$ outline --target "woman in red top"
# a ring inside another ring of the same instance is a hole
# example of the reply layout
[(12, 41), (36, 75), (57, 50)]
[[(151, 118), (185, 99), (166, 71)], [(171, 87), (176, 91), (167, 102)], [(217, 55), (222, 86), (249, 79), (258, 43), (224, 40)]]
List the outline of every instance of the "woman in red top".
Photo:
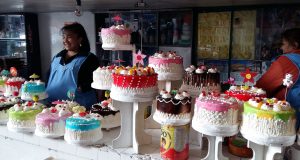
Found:
[[(282, 35), (282, 44), (281, 48), (284, 54), (278, 57), (271, 65), (267, 72), (256, 82), (256, 86), (263, 89), (267, 92), (267, 97), (275, 97), (282, 100), (286, 99), (290, 103), (292, 107), (296, 109), (297, 115), (297, 126), (299, 126), (300, 118), (300, 114), (299, 110), (300, 106), (300, 81), (299, 77), (300, 71), (300, 28), (294, 28), (285, 31)], [(286, 87), (287, 86), (283, 86), (283, 80), (287, 73), (292, 74), (293, 78), (293, 85), (289, 87), (287, 93), (287, 97), (285, 97)]]

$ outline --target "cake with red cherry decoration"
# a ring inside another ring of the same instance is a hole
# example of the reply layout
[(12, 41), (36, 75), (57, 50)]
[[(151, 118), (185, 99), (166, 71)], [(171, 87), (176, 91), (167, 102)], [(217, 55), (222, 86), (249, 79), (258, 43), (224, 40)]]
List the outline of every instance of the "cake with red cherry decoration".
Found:
[(10, 108), (21, 101), (22, 100), (18, 97), (8, 97), (0, 96), (0, 124), (6, 124), (8, 120), (8, 112), (9, 108)]
[(90, 112), (93, 113), (101, 115), (104, 118), (101, 120), (102, 124), (102, 128), (108, 129), (116, 127), (119, 127), (121, 124), (121, 118), (120, 111), (115, 108), (112, 104), (112, 100), (110, 99), (106, 100), (105, 100), (100, 103), (92, 105)]
[(263, 89), (255, 87), (243, 86), (232, 86), (228, 89), (230, 90), (225, 91), (225, 95), (226, 93), (227, 95), (235, 98), (240, 101), (247, 101), (251, 98), (256, 97), (266, 97), (266, 93)]
[(185, 69), (185, 71), (183, 79), (183, 83), (180, 89), (180, 91), (189, 91), (192, 97), (196, 97), (202, 92), (200, 91), (211, 92), (219, 92), (219, 94), (221, 90), (220, 81), (220, 74), (217, 69), (218, 68), (211, 68), (207, 69), (207, 67), (203, 65), (197, 68), (193, 65), (192, 65)]
[(154, 120), (161, 124), (166, 125), (185, 125), (191, 122), (191, 98), (188, 92), (184, 91), (185, 92), (171, 92), (171, 93), (165, 90), (161, 90), (163, 91), (160, 91), (160, 95), (156, 97), (157, 104), (157, 108), (153, 116)]
[(25, 79), (21, 77), (12, 77), (8, 79), (5, 84), (5, 89), (4, 96), (8, 97), (11, 96), (19, 96), (22, 84), (25, 82)]
[(125, 102), (132, 102), (137, 101), (141, 102), (150, 101), (154, 99), (157, 94), (158, 90), (157, 83), (157, 75), (152, 67), (125, 67), (127, 68), (120, 66), (122, 67), (116, 67), (115, 73), (112, 74), (113, 80), (113, 84), (112, 86), (110, 95), (112, 99)]
[(177, 52), (168, 51), (170, 52), (165, 52), (159, 51), (161, 52), (156, 52), (154, 55), (149, 57), (149, 67), (153, 67), (155, 71), (158, 75), (158, 80), (181, 80), (183, 76), (183, 58), (180, 56), (175, 53)]
[(192, 127), (196, 130), (202, 133), (213, 136), (219, 135), (220, 136), (230, 136), (235, 135), (238, 131), (238, 124), (239, 126), (238, 117), (238, 111), (239, 109), (237, 101), (233, 98), (228, 96), (222, 96), (218, 93), (207, 93), (203, 91), (196, 99), (194, 110), (194, 114), (192, 123)]

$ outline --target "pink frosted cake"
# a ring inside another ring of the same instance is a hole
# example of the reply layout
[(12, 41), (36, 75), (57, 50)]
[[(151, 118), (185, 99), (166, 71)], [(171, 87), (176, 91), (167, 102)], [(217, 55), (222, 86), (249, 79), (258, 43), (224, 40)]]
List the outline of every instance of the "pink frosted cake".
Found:
[(110, 90), (112, 85), (112, 73), (114, 73), (114, 70), (115, 66), (104, 66), (102, 67), (98, 67), (93, 73), (93, 81), (91, 85), (93, 88), (103, 90)]
[(130, 45), (131, 37), (131, 30), (127, 28), (123, 25), (118, 25), (116, 26), (112, 26), (109, 28), (102, 28), (101, 30), (102, 48), (112, 48), (117, 48), (120, 46), (126, 46)]
[(25, 81), (25, 79), (21, 77), (12, 77), (8, 79), (5, 84), (6, 84), (4, 96), (8, 97), (11, 96), (19, 96), (21, 94), (20, 91), (22, 85)]
[(220, 96), (219, 94), (215, 93), (210, 94), (209, 92), (206, 96), (206, 92), (202, 92), (196, 100), (195, 104), (193, 121), (192, 122), (192, 127), (196, 130), (200, 132), (205, 134), (214, 136), (218, 135), (223, 136), (230, 136), (235, 135), (238, 131), (238, 103), (234, 98), (226, 96), (227, 97)]
[(170, 52), (165, 52), (159, 51), (161, 52), (156, 53), (152, 56), (149, 57), (149, 67), (153, 67), (155, 71), (158, 75), (158, 80), (181, 80), (183, 76), (183, 58), (174, 52), (168, 51)]
[(58, 109), (55, 108), (57, 107), (50, 107), (52, 108), (47, 108), (43, 109), (42, 113), (39, 113), (36, 117), (35, 123), (36, 123), (35, 135), (43, 137), (47, 137), (51, 138), (60, 137), (64, 135), (65, 131), (65, 121), (68, 117), (72, 115), (72, 113), (67, 107), (63, 107)]

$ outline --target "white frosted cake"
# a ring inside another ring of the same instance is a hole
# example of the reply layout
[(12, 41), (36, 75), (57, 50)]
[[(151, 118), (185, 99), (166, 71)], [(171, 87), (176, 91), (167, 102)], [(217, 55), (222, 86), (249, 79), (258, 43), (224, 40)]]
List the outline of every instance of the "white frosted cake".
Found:
[(19, 96), (21, 87), (22, 85), (25, 81), (25, 79), (21, 77), (12, 77), (8, 79), (5, 84), (5, 91), (4, 96), (8, 97), (11, 96)]
[(39, 80), (31, 80), (29, 81), (25, 81), (21, 88), (21, 99), (24, 100), (32, 100), (34, 96), (37, 96), (39, 100), (42, 100), (48, 98), (48, 94), (46, 92), (45, 83)]
[(112, 85), (112, 73), (114, 73), (114, 70), (115, 66), (105, 66), (101, 67), (98, 67), (93, 73), (93, 81), (91, 85), (93, 88), (97, 89), (106, 90), (110, 90)]
[(102, 28), (101, 30), (102, 48), (106, 49), (107, 48), (109, 49), (122, 47), (123, 46), (128, 46), (130, 45), (131, 37), (131, 30), (123, 25), (115, 25), (108, 28)]
[(16, 97), (8, 97), (0, 96), (0, 124), (7, 124), (8, 119), (9, 115), (8, 117), (8, 112), (9, 108), (10, 108), (21, 101), (20, 98)]

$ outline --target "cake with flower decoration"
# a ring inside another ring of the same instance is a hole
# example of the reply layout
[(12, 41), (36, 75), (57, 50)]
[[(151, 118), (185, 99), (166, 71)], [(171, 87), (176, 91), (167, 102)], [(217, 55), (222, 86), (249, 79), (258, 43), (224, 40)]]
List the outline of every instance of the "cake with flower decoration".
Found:
[(152, 67), (125, 67), (127, 68), (120, 66), (122, 67), (116, 67), (115, 73), (112, 74), (113, 80), (113, 82), (110, 95), (112, 99), (114, 99), (120, 101), (128, 102), (139, 101), (148, 101), (154, 99), (158, 92), (157, 81), (157, 75)]
[(5, 84), (5, 89), (4, 96), (8, 97), (11, 96), (19, 96), (21, 87), (22, 85), (25, 81), (25, 79), (21, 77), (11, 77), (10, 79), (9, 77)]
[(40, 101), (41, 100), (46, 99), (48, 96), (45, 90), (45, 83), (40, 80), (32, 80), (28, 81), (25, 81), (21, 88), (21, 99), (26, 100), (32, 100), (33, 96), (38, 96)]
[(114, 70), (115, 66), (105, 66), (101, 67), (98, 67), (93, 73), (93, 81), (91, 85), (93, 88), (97, 89), (106, 90), (110, 90), (112, 85), (112, 73), (114, 73)]
[(36, 126), (35, 125), (35, 119), (37, 114), (41, 112), (45, 106), (43, 104), (36, 102), (27, 101), (27, 102), (21, 104), (19, 103), (10, 108), (8, 112), (9, 116), (9, 119), (7, 125), (8, 129), (12, 131), (21, 132), (34, 132)]
[(234, 98), (227, 96), (222, 96), (218, 93), (207, 93), (203, 91), (196, 99), (194, 110), (194, 114), (192, 123), (192, 127), (202, 133), (209, 135), (232, 136), (238, 133), (238, 124), (239, 126), (238, 117), (238, 109), (239, 111), (238, 103)]
[(255, 87), (243, 86), (236, 86), (234, 85), (230, 87), (229, 90), (225, 91), (225, 95), (226, 93), (227, 95), (235, 98), (240, 101), (247, 101), (251, 98), (256, 97), (266, 97), (266, 93), (263, 89)]
[(190, 123), (191, 119), (191, 98), (189, 93), (185, 91), (183, 92), (175, 92), (171, 93), (165, 90), (162, 90), (158, 96), (156, 98), (157, 104), (157, 108), (153, 116), (154, 120), (161, 124), (166, 125), (184, 125)]
[(13, 106), (21, 101), (20, 98), (16, 97), (8, 97), (0, 96), (0, 124), (6, 124), (8, 120), (8, 112), (9, 108)]
[(131, 39), (131, 30), (123, 25), (114, 25), (108, 28), (102, 28), (100, 33), (102, 41), (102, 48), (106, 49), (107, 48), (116, 48), (120, 46), (126, 46), (130, 45)]
[(69, 143), (71, 144), (86, 145), (91, 145), (95, 143), (101, 139), (103, 135), (101, 129), (101, 121), (102, 117), (98, 114), (88, 114), (85, 112), (79, 112), (81, 113), (76, 113), (72, 116), (68, 118), (67, 117), (66, 123), (64, 139)]
[(258, 144), (265, 145), (292, 145), (296, 137), (295, 125), (296, 123), (296, 114), (294, 109), (290, 105), (287, 101), (282, 101), (275, 98), (265, 98), (255, 97), (257, 98), (252, 98), (248, 101), (244, 103), (244, 107), (243, 118), (241, 126), (241, 132), (244, 137), (249, 140)]
[(180, 91), (189, 91), (192, 97), (196, 97), (202, 92), (200, 91), (213, 92), (219, 92), (221, 91), (220, 82), (220, 74), (217, 69), (218, 68), (211, 68), (207, 69), (206, 66), (200, 66), (197, 68), (193, 65), (192, 65), (185, 69), (185, 71), (183, 79), (183, 83), (180, 89)]
[[(58, 106), (43, 109), (42, 113), (39, 113), (36, 117), (35, 123), (36, 123), (35, 135), (39, 136), (44, 137), (54, 138), (64, 136), (65, 130), (65, 121), (68, 117), (72, 116), (71, 108), (66, 105), (62, 105), (62, 107), (56, 107)], [(83, 106), (84, 110), (86, 109)]]
[(155, 71), (158, 75), (158, 80), (181, 80), (183, 76), (183, 58), (180, 56), (175, 53), (177, 52), (168, 51), (170, 52), (165, 52), (159, 51), (161, 52), (156, 52), (154, 55), (149, 57), (149, 67), (153, 67)]
[(92, 105), (91, 110), (90, 112), (93, 113), (101, 115), (104, 118), (101, 120), (102, 124), (102, 128), (108, 129), (116, 127), (119, 127), (121, 124), (121, 118), (120, 111), (115, 108), (112, 104), (112, 100), (110, 99), (106, 100), (105, 100), (100, 103)]

